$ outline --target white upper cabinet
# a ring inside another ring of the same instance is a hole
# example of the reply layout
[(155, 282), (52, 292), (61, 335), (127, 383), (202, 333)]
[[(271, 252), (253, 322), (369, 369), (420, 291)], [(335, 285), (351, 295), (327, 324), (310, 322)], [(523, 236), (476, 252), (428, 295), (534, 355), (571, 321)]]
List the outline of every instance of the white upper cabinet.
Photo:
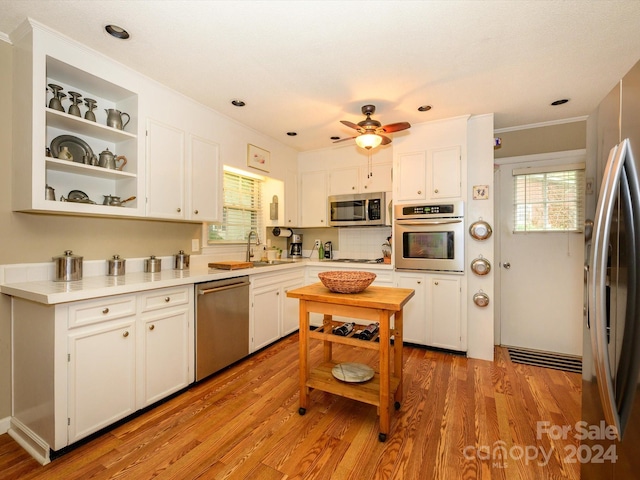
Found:
[(432, 199), (451, 198), (457, 199), (461, 197), (461, 187), (462, 183), (461, 172), (461, 149), (458, 145), (449, 147), (428, 151), (427, 167), (429, 172), (428, 177), (430, 181), (429, 197)]
[(300, 188), (300, 223), (299, 227), (325, 227), (328, 225), (327, 218), (327, 175), (325, 171), (317, 171), (315, 172), (305, 172), (301, 173)]
[[(139, 126), (137, 82), (125, 68), (44, 29), (25, 23), (13, 37), (14, 43), (13, 175), (13, 210), (121, 216), (143, 216), (144, 204), (140, 196), (144, 189), (142, 169), (143, 146), (139, 143), (138, 132)], [(126, 164), (119, 160), (117, 169), (98, 166), (96, 162), (102, 152), (108, 150), (113, 154), (126, 157)], [(123, 112), (124, 129), (107, 126), (107, 113), (108, 109)], [(119, 207), (102, 205), (105, 195), (115, 195), (130, 201)], [(65, 95), (61, 102), (64, 112), (48, 106), (58, 86)], [(72, 93), (81, 97), (79, 104), (80, 116), (69, 114)], [(95, 122), (84, 118), (88, 108), (85, 104), (86, 98), (95, 101)], [(72, 153), (73, 159), (55, 158), (65, 145)], [(55, 190), (55, 200), (44, 198), (47, 185)], [(72, 199), (81, 198), (84, 202), (68, 202), (70, 191)]]
[(414, 126), (410, 134), (397, 140), (394, 146), (394, 174), (393, 185), (394, 199), (395, 203), (436, 202), (443, 200), (466, 200), (466, 185), (467, 125), (468, 115)]
[(394, 194), (394, 200), (397, 202), (406, 202), (426, 200), (426, 155), (424, 151), (399, 153), (396, 158), (396, 188)]
[(371, 166), (371, 168), (364, 166), (356, 166), (345, 168), (332, 169), (329, 173), (329, 194), (333, 195), (374, 192), (382, 192), (391, 191), (392, 187), (392, 180), (391, 176), (392, 164), (376, 164)]
[[(222, 167), (219, 156), (219, 144), (188, 133), (181, 129), (149, 118), (147, 125), (147, 217), (178, 220), (207, 221), (220, 221), (222, 217)], [(186, 141), (190, 142), (187, 149)]]
[(185, 174), (185, 132), (177, 128), (149, 119), (147, 123), (147, 213), (149, 217), (180, 220), (185, 218), (185, 200), (184, 196)]
[(190, 187), (187, 192), (189, 205), (187, 216), (192, 220), (213, 222), (222, 221), (222, 182), (223, 176), (219, 153), (219, 144), (194, 135), (190, 135)]
[(351, 167), (349, 168), (332, 169), (328, 174), (329, 182), (329, 195), (351, 194), (360, 192), (360, 176), (358, 167)]
[(285, 219), (285, 227), (297, 227), (299, 222), (298, 219), (298, 176), (296, 172), (287, 169), (285, 180), (285, 213), (284, 211)]
[(396, 160), (398, 172), (396, 198), (397, 202), (432, 201), (440, 199), (460, 199), (462, 194), (461, 159), (461, 147), (456, 145), (439, 149), (406, 153), (399, 153)]
[(387, 163), (383, 164), (375, 164), (370, 167), (360, 167), (361, 188), (361, 192), (392, 192), (392, 163)]

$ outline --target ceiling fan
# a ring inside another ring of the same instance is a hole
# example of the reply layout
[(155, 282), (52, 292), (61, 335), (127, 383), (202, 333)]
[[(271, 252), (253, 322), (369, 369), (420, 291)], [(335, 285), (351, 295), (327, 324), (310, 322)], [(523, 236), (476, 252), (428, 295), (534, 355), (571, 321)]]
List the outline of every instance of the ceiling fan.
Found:
[(354, 137), (350, 137), (334, 141), (334, 143), (350, 140), (355, 138), (357, 145), (368, 150), (375, 148), (380, 145), (388, 145), (393, 140), (382, 134), (391, 133), (404, 130), (411, 127), (410, 123), (406, 122), (399, 122), (383, 126), (379, 121), (371, 119), (370, 116), (374, 114), (375, 110), (375, 105), (364, 105), (361, 110), (364, 115), (366, 115), (366, 119), (356, 124), (349, 121), (341, 120), (341, 123), (358, 131), (359, 135)]

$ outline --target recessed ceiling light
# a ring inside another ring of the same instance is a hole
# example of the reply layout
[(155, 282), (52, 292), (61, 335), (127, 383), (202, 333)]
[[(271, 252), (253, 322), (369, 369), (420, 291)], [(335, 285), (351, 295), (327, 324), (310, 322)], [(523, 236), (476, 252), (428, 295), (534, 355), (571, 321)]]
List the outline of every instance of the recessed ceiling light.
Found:
[(334, 140), (338, 140), (342, 137), (337, 136), (334, 136), (330, 137), (330, 139), (336, 141)]
[(235, 99), (231, 101), (232, 105), (236, 106), (237, 107), (243, 107), (247, 104), (243, 101), (238, 99)]
[(126, 30), (119, 26), (110, 24), (105, 26), (105, 29), (108, 34), (116, 38), (120, 39), (125, 40), (130, 38), (130, 35)]
[(551, 103), (551, 106), (556, 106), (564, 104), (569, 102), (569, 99), (560, 99)]
[(432, 109), (432, 106), (430, 105), (423, 105), (419, 107), (418, 106), (418, 111), (423, 112), (424, 112), (428, 111)]
[(288, 136), (292, 136), (292, 137), (297, 135), (297, 133), (292, 131), (288, 132), (287, 133)]

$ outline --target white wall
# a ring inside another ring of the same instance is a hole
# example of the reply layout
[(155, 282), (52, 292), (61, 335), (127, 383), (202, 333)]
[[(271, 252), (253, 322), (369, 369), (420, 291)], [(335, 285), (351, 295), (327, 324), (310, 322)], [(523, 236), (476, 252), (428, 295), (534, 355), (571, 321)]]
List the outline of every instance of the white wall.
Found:
[[(489, 260), (492, 266), (491, 272), (483, 276), (477, 276), (468, 270), (467, 299), (466, 303), (468, 327), (468, 356), (473, 358), (493, 360), (494, 352), (494, 310), (496, 297), (494, 286), (494, 272), (497, 267), (494, 252), (494, 234), (488, 240), (478, 241), (467, 234), (466, 250), (467, 266), (480, 255)], [(467, 165), (468, 183), (466, 221), (468, 226), (480, 219), (486, 221), (495, 229), (494, 210), (495, 194), (493, 178), (493, 114), (471, 116), (468, 122), (468, 160)], [(489, 200), (473, 200), (473, 185), (488, 185)], [(473, 295), (481, 290), (491, 299), (487, 307), (478, 307), (473, 301)]]

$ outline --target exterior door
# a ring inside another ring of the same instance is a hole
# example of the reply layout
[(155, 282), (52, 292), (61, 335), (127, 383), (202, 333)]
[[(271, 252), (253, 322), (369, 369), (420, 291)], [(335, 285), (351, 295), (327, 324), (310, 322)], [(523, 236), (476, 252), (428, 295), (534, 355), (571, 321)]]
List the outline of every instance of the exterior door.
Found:
[[(514, 189), (513, 172), (515, 168), (537, 167), (555, 162), (549, 160), (530, 163), (506, 163), (501, 165), (498, 173), (500, 197), (496, 206), (499, 210), (499, 239), (500, 331), (498, 335), (498, 344), (581, 356), (582, 348), (583, 267), (584, 263), (584, 233), (566, 232), (542, 232), (514, 233)], [(575, 158), (563, 159), (562, 163), (574, 163), (579, 160)]]

